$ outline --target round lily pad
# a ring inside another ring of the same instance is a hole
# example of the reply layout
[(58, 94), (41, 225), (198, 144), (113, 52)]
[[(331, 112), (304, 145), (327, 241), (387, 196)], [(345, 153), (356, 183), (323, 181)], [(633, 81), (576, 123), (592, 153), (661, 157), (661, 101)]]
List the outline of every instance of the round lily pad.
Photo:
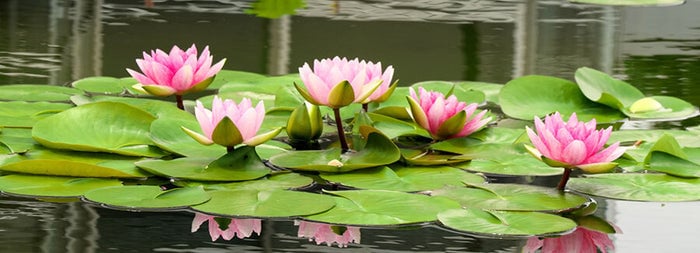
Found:
[(106, 187), (119, 186), (123, 183), (119, 180), (115, 179), (83, 178), (71, 177), (41, 176), (33, 175), (12, 174), (0, 177), (0, 191), (9, 194), (26, 196), (31, 197), (78, 197), (92, 190)]
[(179, 117), (164, 117), (156, 119), (151, 123), (150, 130), (150, 134), (151, 138), (156, 145), (164, 150), (184, 156), (193, 157), (218, 157), (226, 153), (226, 148), (218, 145), (210, 145), (208, 146), (200, 144), (182, 130), (182, 126), (188, 129), (198, 131), (200, 127), (194, 116), (188, 113), (184, 113)]
[(82, 91), (72, 88), (59, 86), (47, 85), (19, 84), (5, 85), (0, 85), (0, 100), (24, 101), (29, 102), (37, 101), (56, 102), (66, 102), (70, 101), (70, 97), (74, 95), (82, 94)]
[(675, 120), (684, 119), (698, 114), (698, 108), (686, 101), (679, 98), (668, 96), (651, 96), (650, 98), (658, 102), (663, 107), (659, 109), (643, 112), (639, 112), (635, 113), (626, 108), (621, 111), (631, 118), (646, 119), (671, 119)]
[(319, 176), (331, 182), (340, 183), (344, 185), (362, 189), (403, 191), (406, 192), (412, 192), (428, 190), (440, 188), (446, 185), (461, 186), (466, 182), (475, 184), (482, 183), (486, 180), (482, 177), (456, 168), (443, 166), (433, 167), (421, 167), (417, 166), (407, 167), (397, 167), (393, 169), (386, 166), (379, 166), (381, 167), (353, 171), (346, 173), (323, 173)]
[(205, 203), (191, 207), (196, 211), (218, 216), (238, 216), (261, 217), (273, 218), (274, 217), (292, 217), (305, 215), (309, 215), (322, 212), (332, 208), (335, 204), (334, 200), (330, 196), (305, 192), (290, 191), (284, 190), (219, 190), (208, 192), (211, 196), (211, 200)]
[(0, 102), (0, 127), (16, 127), (31, 128), (38, 121), (42, 119), (73, 107), (72, 105), (63, 103), (36, 102), (12, 101), (10, 102)]
[(205, 182), (197, 181), (192, 181), (176, 183), (180, 185), (189, 186), (194, 186), (201, 185), (208, 190), (256, 190), (263, 191), (261, 190), (289, 189), (300, 188), (308, 186), (315, 182), (312, 178), (291, 172), (279, 172), (265, 177), (254, 180), (226, 183)]
[(460, 231), (481, 235), (494, 236), (498, 237), (509, 236), (515, 237), (553, 235), (570, 231), (576, 228), (577, 224), (572, 220), (557, 215), (535, 212), (492, 211), (483, 210), (474, 208), (467, 209), (454, 209), (445, 211), (438, 214), (439, 221), (446, 227)]
[(103, 76), (93, 76), (74, 81), (71, 85), (76, 88), (84, 91), (93, 93), (110, 94), (119, 94), (125, 91), (126, 88), (138, 82), (134, 80), (129, 78), (119, 78)]
[(122, 186), (102, 188), (85, 193), (84, 198), (89, 201), (99, 203), (117, 209), (133, 209), (137, 210), (162, 209), (177, 209), (202, 203), (207, 201), (211, 198), (201, 187), (194, 187), (178, 188), (167, 190), (162, 190), (159, 186), (141, 185), (135, 186)]
[(564, 193), (556, 189), (530, 185), (516, 184), (475, 184), (468, 187), (447, 187), (432, 191), (431, 195), (436, 196), (444, 196), (459, 202), (463, 207), (496, 210), (519, 211), (540, 211), (559, 212), (576, 209), (583, 206), (589, 202), (589, 199), (576, 194), (568, 193)]
[(415, 223), (430, 222), (436, 220), (439, 212), (460, 207), (458, 203), (443, 197), (432, 197), (420, 194), (414, 194), (401, 192), (380, 190), (349, 190), (345, 191), (331, 191), (327, 193), (335, 195), (336, 206), (325, 212), (313, 215), (307, 216), (306, 219), (319, 222), (341, 224), (363, 226), (375, 226), (409, 224)]
[(696, 178), (684, 178), (676, 177), (665, 174), (653, 174), (628, 173), (624, 174), (600, 174), (588, 175), (582, 178), (571, 178), (566, 187), (573, 190), (592, 195), (616, 199), (644, 201), (687, 201), (700, 200), (700, 179)]

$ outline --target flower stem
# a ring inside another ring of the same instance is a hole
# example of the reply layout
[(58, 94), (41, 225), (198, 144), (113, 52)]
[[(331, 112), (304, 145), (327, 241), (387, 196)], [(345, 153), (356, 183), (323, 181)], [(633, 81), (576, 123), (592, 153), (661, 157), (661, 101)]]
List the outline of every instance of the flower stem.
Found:
[(176, 99), (177, 107), (181, 110), (185, 110), (184, 107), (183, 99), (182, 95), (175, 95)]
[(565, 190), (566, 186), (567, 183), (570, 177), (572, 170), (571, 168), (565, 168), (564, 172), (560, 181), (558, 185), (557, 184), (557, 189), (562, 191)]
[(339, 108), (333, 108), (338, 134), (339, 139), (341, 146), (342, 152), (344, 153), (348, 151), (349, 151), (349, 149), (345, 135), (344, 129), (342, 125), (342, 119), (341, 117)]
[(234, 151), (235, 149), (235, 147), (233, 146), (227, 146), (226, 149), (227, 149), (227, 153), (230, 153)]
[(368, 103), (364, 103), (363, 105), (362, 103), (362, 108), (364, 112), (368, 112)]

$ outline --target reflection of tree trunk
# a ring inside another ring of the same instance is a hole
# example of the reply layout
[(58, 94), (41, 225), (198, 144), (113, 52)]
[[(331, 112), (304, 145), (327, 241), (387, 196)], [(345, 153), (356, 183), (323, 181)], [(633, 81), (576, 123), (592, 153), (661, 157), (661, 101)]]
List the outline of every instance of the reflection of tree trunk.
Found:
[(515, 78), (530, 74), (534, 74), (536, 65), (537, 39), (537, 0), (527, 0), (521, 7), (515, 23), (514, 36), (515, 53), (513, 67), (513, 78)]
[(55, 210), (55, 214), (53, 219), (46, 219), (43, 225), (44, 229), (47, 233), (41, 245), (42, 251), (47, 252), (96, 252), (99, 247), (97, 241), (99, 238), (99, 233), (97, 229), (97, 221), (99, 216), (93, 207), (79, 202), (58, 205)]
[(269, 50), (267, 56), (267, 74), (274, 75), (280, 75), (289, 73), (289, 67), (291, 50), (290, 46), (291, 42), (291, 17), (288, 15), (284, 15), (276, 19), (269, 20), (268, 31), (269, 35), (268, 42)]
[(618, 15), (616, 15), (614, 7), (602, 7), (602, 18), (600, 42), (600, 57), (599, 67), (601, 71), (608, 73), (612, 73), (614, 63), (616, 43), (619, 41), (615, 39), (616, 25), (616, 20)]
[(101, 12), (102, 0), (96, 0), (92, 1), (75, 1), (75, 12), (73, 19), (71, 35), (73, 36), (73, 42), (69, 50), (73, 52), (72, 56), (73, 60), (71, 79), (75, 80), (89, 76), (101, 75), (101, 55), (102, 46), (101, 35), (102, 31), (101, 16)]
[(479, 35), (475, 24), (465, 24), (461, 25), (463, 37), (462, 44), (463, 51), (465, 63), (465, 68), (463, 78), (461, 79), (471, 81), (478, 80), (479, 68), (480, 65), (478, 52), (479, 39)]

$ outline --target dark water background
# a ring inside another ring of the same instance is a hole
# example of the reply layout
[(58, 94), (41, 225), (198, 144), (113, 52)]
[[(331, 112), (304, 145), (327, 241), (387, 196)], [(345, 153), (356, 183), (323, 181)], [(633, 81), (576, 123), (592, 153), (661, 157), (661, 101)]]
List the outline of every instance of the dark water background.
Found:
[[(610, 73), (631, 83), (647, 94), (676, 96), (700, 106), (700, 1), (690, 0), (682, 6), (662, 7), (608, 7), (576, 5), (561, 1), (463, 1), (417, 0), (395, 1), (374, 0), (336, 1), (310, 0), (295, 15), (269, 19), (249, 14), (254, 1), (221, 0), (217, 1), (37, 0), (0, 0), (0, 84), (37, 84), (64, 85), (87, 76), (127, 76), (125, 68), (136, 68), (135, 60), (145, 50), (170, 47), (175, 44), (186, 47), (193, 43), (210, 46), (215, 59), (228, 58), (225, 68), (275, 75), (295, 72), (305, 62), (337, 55), (379, 61), (396, 69), (395, 77), (404, 85), (426, 80), (471, 80), (502, 83), (526, 74), (552, 75), (572, 80), (577, 67), (587, 66)], [(262, 235), (242, 240), (211, 242), (204, 227), (195, 233), (189, 233), (193, 213), (141, 213), (114, 211), (79, 203), (64, 204), (40, 202), (0, 196), (0, 252), (373, 252), (518, 252), (525, 241), (486, 239), (450, 232), (435, 226), (394, 229), (362, 229), (362, 243), (343, 250), (313, 243), (296, 237), (297, 227), (290, 221), (264, 221)], [(649, 203), (607, 200), (600, 200), (598, 214), (619, 226), (625, 233), (613, 236), (617, 252), (697, 252), (700, 203)], [(677, 122), (654, 123), (644, 122), (625, 123), (624, 128), (679, 128), (698, 125), (700, 121), (696, 118)]]

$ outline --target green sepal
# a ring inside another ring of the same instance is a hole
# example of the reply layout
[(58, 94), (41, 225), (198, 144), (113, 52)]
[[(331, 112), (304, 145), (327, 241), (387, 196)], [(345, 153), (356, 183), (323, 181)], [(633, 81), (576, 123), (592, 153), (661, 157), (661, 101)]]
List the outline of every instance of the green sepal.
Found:
[(591, 215), (587, 216), (577, 217), (573, 220), (580, 226), (588, 229), (610, 234), (615, 234), (617, 229), (604, 219)]
[(372, 102), (375, 102), (380, 103), (385, 101), (390, 98), (393, 93), (398, 85), (398, 80), (395, 81), (395, 82), (391, 84), (385, 93), (374, 101)]
[(244, 142), (243, 143), (249, 146), (256, 146), (261, 144), (275, 137), (281, 132), (283, 128), (282, 127), (278, 127), (273, 130), (266, 133), (261, 134), (257, 135), (252, 138), (249, 139)]
[(172, 95), (176, 93), (176, 90), (168, 86), (160, 85), (140, 85), (140, 88), (145, 91), (149, 94), (156, 96), (168, 96)]
[(354, 100), (361, 102), (362, 103), (367, 103), (370, 101), (366, 101), (373, 93), (377, 88), (381, 86), (383, 80), (378, 80), (373, 83), (362, 86), (362, 91), (361, 89), (360, 97)]
[(582, 170), (587, 173), (599, 173), (608, 172), (615, 168), (618, 164), (614, 162), (606, 162), (602, 163), (596, 163), (581, 165), (575, 166), (578, 168)]
[(243, 142), (243, 138), (239, 130), (232, 120), (225, 116), (217, 125), (214, 129), (212, 133), (212, 141), (217, 144), (228, 147), (232, 147), (242, 143)]
[(332, 108), (340, 108), (349, 105), (355, 101), (354, 91), (352, 85), (347, 81), (343, 81), (332, 88), (328, 97), (328, 106)]
[(428, 121), (427, 116), (423, 110), (418, 102), (414, 100), (411, 96), (406, 96), (406, 97), (408, 101), (411, 114), (414, 120), (418, 125), (422, 126), (426, 126), (428, 125)]
[(305, 100), (312, 104), (317, 105), (322, 105), (322, 104), (312, 97), (310, 93), (305, 89), (301, 87), (300, 86), (300, 85), (295, 82), (294, 81), (294, 86), (296, 89)]
[(213, 81), (216, 75), (215, 75), (203, 80), (187, 90), (182, 92), (182, 94), (186, 93), (197, 92), (205, 90)]
[(460, 132), (464, 127), (467, 119), (466, 112), (463, 110), (449, 118), (445, 121), (443, 123), (438, 129), (435, 137), (438, 139), (446, 139)]
[(181, 129), (188, 135), (201, 144), (206, 145), (212, 145), (214, 142), (212, 140), (205, 136), (187, 128), (183, 126), (181, 126)]

